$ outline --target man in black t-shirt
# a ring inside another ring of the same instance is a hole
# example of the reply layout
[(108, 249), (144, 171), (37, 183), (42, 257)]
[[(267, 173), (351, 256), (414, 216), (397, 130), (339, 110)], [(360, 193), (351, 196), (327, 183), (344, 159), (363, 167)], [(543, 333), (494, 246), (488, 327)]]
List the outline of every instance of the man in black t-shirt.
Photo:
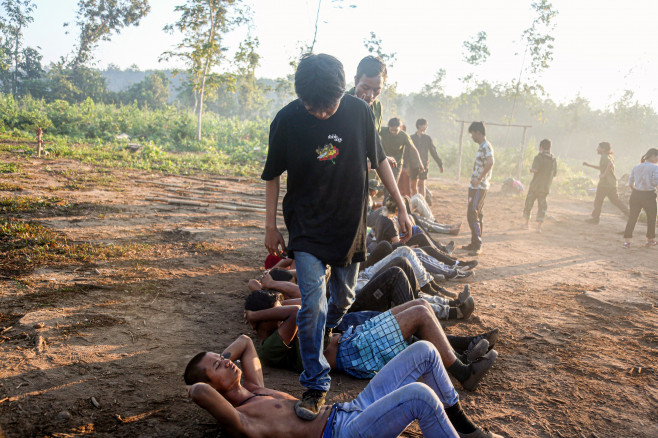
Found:
[[(377, 135), (373, 113), (365, 101), (345, 94), (345, 79), (342, 63), (332, 56), (310, 54), (301, 59), (295, 77), (295, 89), (299, 98), (280, 110), (271, 125), (267, 160), (262, 175), (266, 183), (266, 227), (265, 246), (271, 254), (280, 254), (287, 249), (283, 237), (275, 225), (281, 174), (287, 170), (287, 192), (283, 202), (283, 215), (289, 233), (288, 256), (295, 259), (302, 304), (297, 320), (301, 355), (304, 369), (299, 381), (308, 389), (294, 409), (298, 416), (307, 420), (315, 418), (330, 386), (329, 365), (323, 355), (323, 338), (338, 324), (353, 301), (359, 262), (365, 261), (365, 245), (368, 186), (367, 171), (368, 161), (397, 202), (403, 202)], [(411, 223), (405, 209), (400, 209), (399, 220), (405, 241), (411, 236)], [(328, 283), (330, 298), (327, 304), (325, 272), (326, 264), (332, 267)]]

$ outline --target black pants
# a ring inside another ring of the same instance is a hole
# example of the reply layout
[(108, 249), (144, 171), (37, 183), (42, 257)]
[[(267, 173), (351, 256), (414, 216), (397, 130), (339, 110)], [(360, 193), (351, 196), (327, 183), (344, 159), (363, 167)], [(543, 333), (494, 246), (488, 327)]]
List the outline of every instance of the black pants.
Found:
[(480, 248), (482, 244), (483, 219), (483, 215), (482, 211), (488, 190), (484, 189), (475, 189), (469, 188), (468, 193), (468, 199), (467, 220), (472, 234), (471, 241), (471, 247)]
[(644, 210), (647, 216), (647, 239), (655, 239), (656, 235), (655, 230), (656, 230), (657, 204), (657, 196), (655, 191), (643, 191), (633, 190), (629, 200), (630, 211), (628, 220), (624, 234), (624, 238), (631, 238), (642, 208)]
[(526, 198), (524, 210), (523, 214), (524, 218), (529, 219), (535, 200), (537, 201), (537, 208), (536, 221), (540, 222), (544, 221), (547, 209), (547, 193), (538, 193), (533, 191), (529, 191)]
[(620, 210), (627, 216), (629, 215), (629, 210), (619, 198), (616, 186), (612, 187), (606, 186), (601, 187), (600, 183), (597, 187), (596, 194), (594, 202), (594, 209), (592, 213), (592, 217), (596, 220), (599, 220), (603, 203), (606, 197)]
[[(421, 234), (412, 237), (408, 242), (407, 245), (417, 245), (430, 256), (449, 266), (454, 266), (458, 259), (453, 258), (442, 251), (433, 246), (429, 240), (427, 240), (427, 236)], [(397, 247), (404, 246), (401, 243), (395, 244), (385, 241), (378, 243), (374, 250), (369, 254), (365, 262), (361, 264), (365, 269), (377, 263), (393, 252)]]
[(356, 292), (355, 300), (350, 308), (347, 312), (366, 311), (385, 311), (393, 307), (418, 298), (417, 289), (417, 281), (415, 275), (411, 266), (407, 260), (400, 257), (393, 260), (383, 268), (362, 288)]

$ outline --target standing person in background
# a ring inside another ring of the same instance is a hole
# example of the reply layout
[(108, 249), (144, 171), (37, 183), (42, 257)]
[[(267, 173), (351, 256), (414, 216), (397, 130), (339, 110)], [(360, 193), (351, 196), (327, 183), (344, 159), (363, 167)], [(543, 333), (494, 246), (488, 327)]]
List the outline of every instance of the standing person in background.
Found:
[(537, 225), (537, 232), (541, 233), (541, 228), (544, 221), (547, 209), (547, 205), (546, 198), (549, 193), (551, 184), (557, 172), (557, 164), (556, 159), (551, 153), (552, 143), (550, 139), (545, 139), (540, 142), (540, 151), (534, 159), (530, 172), (534, 174), (528, 192), (525, 202), (525, 207), (523, 213), (525, 220), (525, 228), (528, 230), (531, 211), (536, 199), (538, 205), (536, 217)]
[(473, 141), (479, 145), (475, 158), (471, 179), (468, 191), (468, 198), (467, 219), (472, 234), (471, 243), (462, 247), (462, 249), (469, 251), (469, 255), (479, 255), (481, 251), (482, 241), (482, 227), (483, 215), (482, 211), (487, 192), (490, 186), (490, 180), (494, 163), (494, 152), (492, 147), (486, 138), (486, 128), (484, 122), (474, 122), (468, 127)]
[(397, 162), (397, 167), (392, 170), (397, 184), (400, 177), (400, 171), (404, 163), (403, 157), (405, 153), (406, 148), (410, 149), (409, 155), (413, 154), (415, 162), (420, 163), (420, 157), (408, 134), (402, 130), (400, 117), (393, 117), (388, 121), (388, 126), (381, 129), (380, 135), (384, 151), (388, 157), (392, 157)]
[(624, 235), (624, 248), (629, 248), (631, 238), (641, 210), (644, 209), (647, 217), (647, 247), (656, 246), (655, 234), (657, 212), (658, 211), (656, 189), (658, 185), (658, 149), (650, 148), (641, 160), (641, 164), (637, 165), (633, 168), (629, 177), (629, 185), (632, 189), (632, 193), (629, 200), (630, 212)]
[(425, 181), (428, 177), (429, 165), (429, 155), (430, 153), (439, 167), (442, 174), (444, 172), (443, 163), (437, 152), (436, 148), (431, 137), (425, 134), (428, 127), (428, 123), (426, 119), (421, 118), (416, 121), (417, 132), (410, 137), (417, 150), (421, 161), (421, 167), (410, 171), (411, 187), (411, 195), (419, 193), (424, 197), (426, 196), (425, 185)]
[(612, 203), (627, 216), (629, 215), (629, 210), (619, 198), (617, 188), (617, 180), (615, 174), (615, 167), (612, 148), (610, 142), (601, 142), (597, 148), (597, 153), (602, 156), (598, 167), (583, 161), (583, 166), (594, 168), (600, 171), (599, 181), (597, 185), (596, 194), (594, 202), (594, 209), (592, 213), (592, 217), (585, 221), (592, 224), (599, 224), (601, 211), (606, 195)]
[[(345, 78), (342, 63), (332, 56), (324, 54), (308, 54), (301, 59), (295, 75), (295, 88), (298, 98), (278, 112), (270, 127), (268, 155), (261, 178), (266, 181), (266, 196), (265, 245), (270, 254), (281, 255), (287, 248), (276, 223), (281, 174), (287, 171), (287, 192), (283, 202), (283, 215), (289, 233), (288, 256), (295, 259), (297, 279), (301, 296), (301, 308), (297, 315), (300, 349), (304, 370), (299, 381), (306, 389), (300, 401), (296, 403), (295, 412), (302, 419), (312, 421), (319, 413), (330, 385), (329, 366), (322, 353), (333, 328), (337, 326), (354, 300), (359, 263), (366, 259), (366, 223), (368, 187), (367, 164), (376, 169), (383, 183), (397, 202), (403, 202), (378, 138), (372, 111), (362, 100), (345, 94)], [(404, 242), (411, 237), (412, 225), (405, 209), (400, 209), (399, 219)], [(326, 280), (326, 265), (331, 266), (331, 276)]]
[(373, 112), (375, 119), (375, 125), (378, 133), (380, 131), (382, 123), (382, 104), (377, 98), (382, 91), (387, 75), (387, 69), (385, 63), (378, 57), (370, 55), (363, 58), (358, 64), (356, 74), (354, 78), (355, 86), (347, 92), (347, 94), (360, 98), (370, 106)]

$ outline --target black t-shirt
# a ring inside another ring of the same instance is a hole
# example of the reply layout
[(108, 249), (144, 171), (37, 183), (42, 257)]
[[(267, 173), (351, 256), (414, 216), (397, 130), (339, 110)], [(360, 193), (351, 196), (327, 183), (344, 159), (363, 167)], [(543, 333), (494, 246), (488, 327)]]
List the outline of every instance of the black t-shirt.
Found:
[(320, 120), (309, 114), (299, 99), (281, 109), (271, 124), (267, 160), (261, 178), (269, 181), (287, 171), (287, 193), (283, 202), (283, 215), (289, 233), (288, 254), (294, 258), (294, 251), (308, 252), (327, 264), (345, 266), (365, 259), (365, 240), (368, 191), (367, 159), (375, 169), (385, 156), (376, 131), (373, 113), (365, 102), (352, 96), (344, 95), (336, 113), (326, 120)]
[(387, 216), (382, 214), (377, 219), (374, 227), (375, 237), (377, 242), (381, 242), (386, 241), (390, 242), (394, 237), (399, 236), (399, 232), (395, 221)]

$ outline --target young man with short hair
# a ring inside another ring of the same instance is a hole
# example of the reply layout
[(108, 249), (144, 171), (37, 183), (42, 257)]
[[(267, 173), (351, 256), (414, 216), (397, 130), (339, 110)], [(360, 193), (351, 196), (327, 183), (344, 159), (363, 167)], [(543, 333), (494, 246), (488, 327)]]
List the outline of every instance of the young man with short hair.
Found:
[(365, 57), (359, 62), (354, 80), (356, 85), (346, 93), (357, 97), (365, 101), (372, 109), (375, 119), (375, 125), (378, 133), (380, 131), (382, 122), (382, 104), (377, 98), (382, 91), (387, 75), (387, 69), (385, 63), (378, 57), (370, 55)]
[(417, 150), (421, 160), (421, 164), (424, 172), (410, 170), (411, 188), (412, 195), (419, 193), (424, 197), (426, 193), (425, 186), (425, 181), (428, 177), (429, 165), (429, 154), (434, 159), (442, 173), (444, 172), (443, 163), (437, 152), (436, 148), (431, 137), (425, 133), (428, 127), (427, 119), (421, 118), (416, 121), (417, 131), (410, 137)]
[[(436, 348), (427, 342), (419, 341), (394, 358), (373, 378), (362, 392), (353, 401), (321, 407), (317, 416), (312, 421), (302, 421), (292, 412), (297, 400), (289, 394), (265, 387), (261, 364), (251, 340), (243, 335), (220, 354), (208, 352), (199, 353), (188, 363), (184, 375), (189, 397), (200, 406), (207, 410), (230, 435), (254, 438), (269, 437), (303, 438), (375, 436), (381, 438), (395, 438), (412, 422), (417, 419), (425, 437), (496, 438), (501, 437), (476, 426), (462, 409), (458, 394), (452, 385)], [(233, 361), (241, 361), (242, 369), (238, 368)], [(416, 382), (422, 378), (423, 383)]]
[(524, 207), (523, 215), (525, 219), (525, 228), (529, 228), (529, 223), (531, 211), (536, 199), (538, 204), (536, 217), (537, 225), (537, 232), (541, 233), (541, 228), (544, 221), (547, 209), (547, 203), (546, 199), (550, 189), (551, 184), (557, 172), (557, 164), (556, 159), (551, 153), (551, 149), (552, 143), (550, 139), (543, 139), (540, 143), (540, 150), (534, 159), (530, 172), (533, 173), (533, 178), (530, 184)]
[[(367, 164), (376, 170), (384, 185), (396, 200), (402, 201), (390, 168), (380, 144), (372, 111), (363, 100), (345, 94), (345, 78), (342, 64), (334, 57), (324, 54), (309, 54), (300, 61), (295, 77), (295, 89), (299, 98), (281, 109), (271, 124), (268, 155), (261, 178), (266, 181), (266, 227), (265, 246), (271, 254), (280, 254), (287, 249), (282, 234), (277, 230), (276, 217), (281, 174), (287, 170), (287, 193), (283, 202), (283, 215), (289, 235), (288, 255), (295, 259), (302, 304), (297, 316), (300, 348), (304, 369), (299, 382), (308, 389), (295, 409), (301, 419), (312, 420), (319, 413), (330, 384), (329, 365), (323, 355), (323, 340), (340, 321), (354, 299), (354, 290), (360, 262), (365, 260), (365, 243), (368, 187)], [(405, 242), (411, 235), (412, 226), (406, 211), (398, 215)], [(327, 303), (326, 265), (331, 265), (331, 275), (328, 280), (329, 298)]]
[(387, 156), (391, 157), (396, 161), (397, 165), (393, 170), (396, 182), (399, 180), (401, 170), (404, 164), (403, 158), (407, 149), (411, 161), (417, 163), (416, 165), (422, 167), (420, 158), (417, 151), (408, 134), (402, 130), (400, 117), (393, 117), (388, 121), (388, 126), (380, 130), (380, 135), (383, 148)]
[(476, 154), (468, 192), (468, 199), (467, 218), (469, 226), (471, 230), (471, 243), (462, 247), (462, 249), (469, 251), (469, 255), (475, 256), (480, 254), (482, 243), (482, 231), (483, 211), (484, 201), (490, 185), (490, 180), (494, 163), (494, 153), (493, 148), (486, 138), (486, 130), (484, 122), (474, 122), (468, 127), (473, 141), (479, 145), (478, 150)]

